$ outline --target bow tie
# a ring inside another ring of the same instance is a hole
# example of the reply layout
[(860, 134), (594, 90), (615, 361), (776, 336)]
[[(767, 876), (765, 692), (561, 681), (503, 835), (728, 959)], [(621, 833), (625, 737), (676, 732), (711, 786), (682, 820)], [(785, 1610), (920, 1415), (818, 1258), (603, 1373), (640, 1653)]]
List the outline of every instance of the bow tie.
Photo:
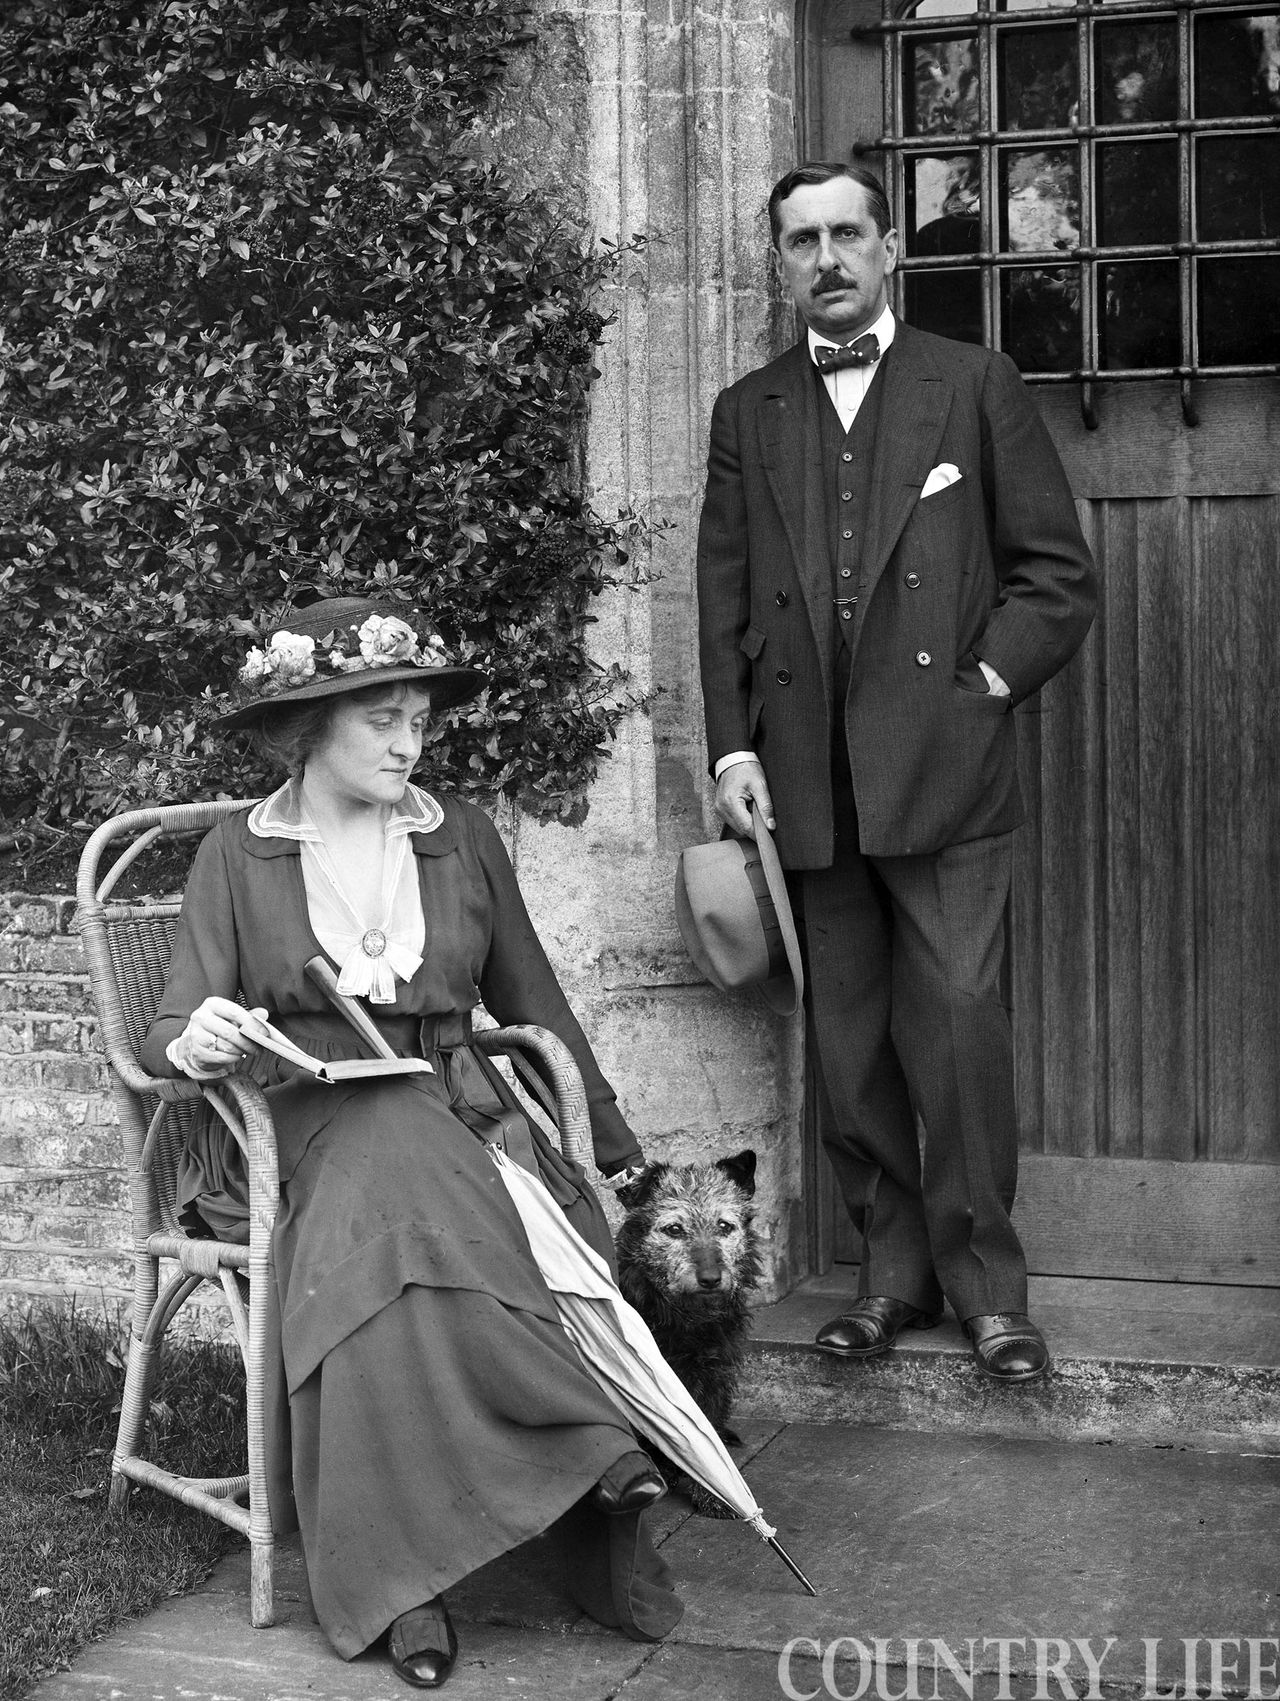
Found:
[(814, 347), (814, 360), (820, 372), (827, 374), (846, 367), (871, 365), (879, 359), (881, 352), (878, 340), (874, 333), (867, 332), (848, 345), (835, 345), (819, 344)]

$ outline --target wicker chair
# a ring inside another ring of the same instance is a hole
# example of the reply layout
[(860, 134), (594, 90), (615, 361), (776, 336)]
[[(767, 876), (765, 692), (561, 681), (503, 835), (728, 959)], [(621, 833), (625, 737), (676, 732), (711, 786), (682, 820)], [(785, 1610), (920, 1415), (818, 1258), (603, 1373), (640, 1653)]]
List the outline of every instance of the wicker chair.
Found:
[[(134, 1257), (134, 1297), (130, 1346), (110, 1492), (111, 1510), (123, 1513), (134, 1483), (150, 1486), (203, 1511), (247, 1535), (251, 1545), (251, 1622), (256, 1628), (273, 1624), (273, 1533), (268, 1510), (264, 1455), (264, 1388), (276, 1298), (270, 1246), (279, 1193), (276, 1142), (268, 1103), (255, 1083), (240, 1074), (209, 1084), (149, 1077), (137, 1062), (137, 1051), (160, 1001), (180, 906), (179, 901), (108, 901), (126, 870), (157, 841), (201, 834), (246, 803), (235, 801), (170, 806), (127, 813), (108, 821), (93, 834), (80, 858), (77, 913), (124, 1143), (131, 1198)], [(225, 1479), (180, 1476), (143, 1457), (147, 1419), (164, 1332), (187, 1300), (206, 1282), (221, 1284), (247, 1373), (248, 1472)], [(249, 1245), (189, 1237), (177, 1221), (177, 1169), (186, 1134), (208, 1105), (227, 1124), (245, 1155), (250, 1189)], [(551, 1111), (564, 1154), (590, 1169), (593, 1161), (585, 1093), (570, 1052), (554, 1035), (537, 1027), (520, 1026), (478, 1032), (473, 1043), (483, 1053), (505, 1055), (528, 1088)], [(161, 1286), (162, 1260), (177, 1267)], [(550, 1101), (538, 1078), (554, 1083), (554, 1102)], [(104, 877), (99, 867), (115, 857)]]

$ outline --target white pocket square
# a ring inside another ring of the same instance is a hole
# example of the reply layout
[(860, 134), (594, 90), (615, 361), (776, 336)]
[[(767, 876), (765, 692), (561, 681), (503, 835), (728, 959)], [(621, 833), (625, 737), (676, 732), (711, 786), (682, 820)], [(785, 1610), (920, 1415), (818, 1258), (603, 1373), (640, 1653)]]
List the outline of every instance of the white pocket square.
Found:
[(922, 500), (948, 487), (961, 479), (962, 475), (957, 467), (950, 463), (941, 463), (932, 469), (923, 486), (920, 499)]

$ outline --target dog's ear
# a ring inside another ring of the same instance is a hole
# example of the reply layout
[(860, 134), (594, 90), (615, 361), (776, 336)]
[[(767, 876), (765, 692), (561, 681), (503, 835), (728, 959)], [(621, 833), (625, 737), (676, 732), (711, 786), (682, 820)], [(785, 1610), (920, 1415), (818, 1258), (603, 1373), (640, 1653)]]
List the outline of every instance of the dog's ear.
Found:
[(641, 1175), (633, 1182), (619, 1189), (616, 1196), (623, 1207), (629, 1211), (643, 1204), (651, 1195), (669, 1166), (664, 1162), (648, 1163)]
[(755, 1183), (756, 1155), (753, 1150), (747, 1149), (735, 1156), (718, 1160), (716, 1165), (749, 1197), (754, 1195)]

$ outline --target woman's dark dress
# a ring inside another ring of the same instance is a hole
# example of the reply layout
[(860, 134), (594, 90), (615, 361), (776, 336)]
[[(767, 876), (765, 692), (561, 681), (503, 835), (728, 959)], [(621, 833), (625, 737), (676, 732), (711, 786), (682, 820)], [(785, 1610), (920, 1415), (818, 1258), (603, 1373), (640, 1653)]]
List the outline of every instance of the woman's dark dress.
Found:
[[(317, 1616), (337, 1651), (348, 1659), (373, 1641), (393, 1619), (559, 1519), (567, 1540), (570, 1588), (585, 1609), (640, 1639), (666, 1635), (683, 1611), (638, 1519), (606, 1519), (578, 1501), (635, 1439), (569, 1344), (497, 1169), (463, 1116), (495, 1107), (492, 1090), (467, 1050), (432, 1050), (436, 1074), (329, 1087), (290, 1073), (264, 1053), (255, 1065), (271, 1099), (280, 1153), (281, 1205), (273, 1238), (289, 1413), (277, 1425), (291, 1441), (293, 1491)], [(415, 1018), (453, 1018), (481, 1002), (500, 1024), (531, 1022), (553, 1030), (573, 1051), (587, 1090), (597, 1162), (613, 1169), (640, 1154), (536, 938), (498, 832), (479, 808), (443, 798), (444, 822), (432, 832), (412, 834), (427, 932), (421, 967), (392, 1005), (372, 1007), (401, 1051), (414, 1050)], [(310, 927), (298, 842), (250, 834), (245, 813), (232, 816), (206, 837), (192, 866), (164, 999), (142, 1049), (144, 1067), (171, 1076), (165, 1049), (206, 995), (243, 996), (318, 1057), (361, 1055), (361, 1044), (302, 971), (321, 949)], [(190, 1150), (183, 1194), (219, 1234), (234, 1235), (245, 1214), (243, 1177), (228, 1139), (213, 1129)], [(536, 1137), (541, 1167), (577, 1230), (611, 1260), (608, 1228), (584, 1175)], [(279, 1527), (292, 1527), (287, 1460), (273, 1459), (272, 1511)], [(441, 1042), (461, 1024), (444, 1020)]]

